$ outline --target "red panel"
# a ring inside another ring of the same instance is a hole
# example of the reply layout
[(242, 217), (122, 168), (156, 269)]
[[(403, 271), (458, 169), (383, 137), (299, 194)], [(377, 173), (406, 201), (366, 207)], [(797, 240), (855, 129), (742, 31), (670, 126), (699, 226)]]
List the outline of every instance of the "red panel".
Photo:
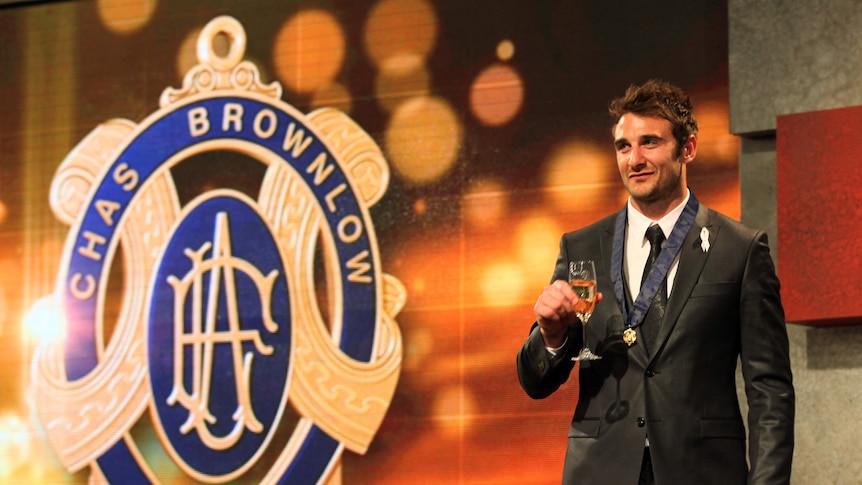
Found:
[(862, 217), (862, 106), (782, 116), (777, 118), (777, 191), (778, 267), (787, 321), (815, 326), (858, 324), (862, 322)]

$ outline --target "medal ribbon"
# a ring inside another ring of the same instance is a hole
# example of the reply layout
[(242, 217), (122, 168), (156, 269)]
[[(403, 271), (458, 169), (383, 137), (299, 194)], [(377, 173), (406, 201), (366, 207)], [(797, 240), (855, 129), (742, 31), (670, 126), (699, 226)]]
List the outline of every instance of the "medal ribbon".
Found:
[(661, 283), (666, 277), (671, 265), (678, 253), (688, 232), (692, 226), (699, 208), (699, 203), (692, 192), (689, 200), (675, 225), (662, 250), (646, 278), (636, 299), (633, 304), (630, 313), (627, 308), (624, 290), (622, 269), (627, 216), (627, 211), (625, 207), (619, 212), (616, 222), (612, 253), (612, 263), (611, 272), (615, 294), (623, 315), (626, 328), (635, 328), (642, 323), (653, 298), (661, 287)]

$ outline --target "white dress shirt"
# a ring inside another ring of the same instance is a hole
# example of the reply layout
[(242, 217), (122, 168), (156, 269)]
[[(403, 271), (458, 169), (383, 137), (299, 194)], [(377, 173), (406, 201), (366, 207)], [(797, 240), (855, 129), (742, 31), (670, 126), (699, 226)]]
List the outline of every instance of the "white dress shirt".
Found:
[[(646, 229), (653, 224), (659, 224), (667, 240), (682, 213), (690, 197), (690, 193), (688, 191), (685, 199), (676, 207), (663, 217), (656, 221), (650, 219), (635, 209), (632, 204), (630, 198), (627, 204), (627, 224), (623, 266), (626, 276), (626, 282), (631, 293), (632, 301), (636, 299), (640, 289), (644, 267), (650, 251), (650, 244), (646, 236)], [(678, 253), (668, 271), (667, 280), (667, 296), (670, 295), (678, 268), (679, 260)]]

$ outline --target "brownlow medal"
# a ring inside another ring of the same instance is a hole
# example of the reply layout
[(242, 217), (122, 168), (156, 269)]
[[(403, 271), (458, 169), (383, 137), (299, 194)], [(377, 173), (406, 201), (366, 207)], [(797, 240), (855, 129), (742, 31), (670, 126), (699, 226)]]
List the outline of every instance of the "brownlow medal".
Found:
[(630, 327), (625, 330), (622, 338), (625, 343), (629, 346), (631, 346), (635, 343), (637, 339), (637, 335), (635, 330)]

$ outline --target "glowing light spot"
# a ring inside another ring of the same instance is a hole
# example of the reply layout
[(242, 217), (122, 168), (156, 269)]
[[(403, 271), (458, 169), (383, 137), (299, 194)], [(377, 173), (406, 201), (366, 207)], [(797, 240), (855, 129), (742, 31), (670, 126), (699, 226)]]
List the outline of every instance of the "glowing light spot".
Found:
[(498, 45), (496, 51), (497, 56), (499, 60), (503, 61), (507, 61), (511, 60), (515, 52), (515, 48), (514, 43), (509, 40), (502, 40)]
[(410, 100), (403, 103), (395, 110), (385, 134), (385, 145), (389, 158), (397, 172), (407, 180), (417, 183), (426, 183), (436, 180), (447, 172), (456, 160), (462, 137), (462, 129), (452, 109), (447, 102), (439, 98), (425, 97)]
[(418, 369), (422, 362), (431, 355), (434, 345), (434, 338), (432, 332), (427, 328), (411, 328), (406, 334), (404, 340), (405, 344), (404, 353), (404, 361), (405, 367), (412, 369)]
[(42, 342), (59, 340), (65, 337), (65, 320), (59, 303), (57, 299), (54, 295), (49, 295), (36, 301), (25, 317), (23, 322), (23, 326), (26, 332), (38, 341)]
[(425, 214), (427, 210), (427, 201), (423, 198), (418, 198), (414, 203), (413, 208), (415, 215), (421, 216)]
[(426, 289), (426, 281), (423, 277), (419, 276), (412, 280), (411, 289), (413, 293), (420, 294), (424, 293)]
[[(598, 207), (607, 203), (610, 195), (615, 201), (621, 185), (613, 150), (609, 140), (607, 145), (598, 146), (590, 142), (574, 140), (560, 146), (550, 156), (543, 178), (543, 186), (547, 188), (550, 199), (557, 208), (570, 208), (577, 203), (579, 210), (588, 210), (593, 206)], [(577, 200), (573, 203), (575, 195)]]
[[(519, 302), (524, 296), (527, 288), (525, 280), (523, 266), (514, 262), (501, 262), (490, 265), (483, 270), (480, 282), (480, 289), (482, 301), (490, 306), (508, 306)], [(546, 260), (544, 264), (548, 265)]]
[(289, 19), (281, 28), (277, 34), (273, 51), (274, 61), (277, 77), (288, 87), (298, 93), (311, 93), (332, 83), (341, 67), (345, 54), (345, 37), (341, 26), (331, 14), (322, 10), (312, 9), (299, 12)]
[(462, 198), (461, 206), (463, 219), (469, 224), (476, 227), (486, 228), (495, 226), (506, 212), (508, 207), (507, 200), (508, 193), (503, 185), (492, 179), (480, 179), (471, 184)]
[(439, 431), (448, 438), (457, 438), (463, 436), (466, 427), (470, 425), (477, 412), (476, 400), (472, 393), (462, 385), (452, 385), (442, 389), (434, 399), (433, 410), (433, 415)]
[(438, 27), (435, 12), (428, 2), (421, 0), (383, 0), (375, 5), (369, 12), (364, 31), (365, 51), (378, 67), (383, 66), (389, 58), (401, 55), (417, 55), (424, 60), (430, 52), (436, 40)]
[(392, 111), (399, 103), (412, 98), (429, 95), (430, 75), (420, 56), (409, 54), (391, 57), (382, 67), (375, 81), (375, 94), (378, 104), (387, 111)]
[(523, 269), (522, 281), (526, 287), (538, 291), (548, 283), (559, 248), (560, 237), (566, 229), (553, 217), (544, 213), (528, 216), (515, 227), (515, 252), (519, 266)]
[(497, 126), (504, 124), (512, 119), (517, 113), (522, 105), (524, 93), (522, 80), (516, 71), (508, 65), (496, 64), (484, 69), (474, 81), (470, 90), (470, 107), (477, 118), (486, 125)]
[(0, 477), (7, 478), (11, 477), (15, 470), (29, 461), (31, 450), (31, 436), (26, 424), (20, 417), (9, 414), (0, 416)]
[(4, 202), (0, 201), (0, 226), (4, 223), (7, 218), (8, 214), (8, 210), (7, 206)]
[(332, 83), (314, 91), (310, 104), (313, 109), (324, 107), (331, 107), (336, 108), (348, 114), (352, 111), (352, 97), (348, 91), (343, 85), (336, 83)]
[(121, 34), (127, 34), (136, 31), (149, 22), (157, 5), (157, 0), (97, 0), (97, 10), (100, 19), (107, 29), (113, 32)]

